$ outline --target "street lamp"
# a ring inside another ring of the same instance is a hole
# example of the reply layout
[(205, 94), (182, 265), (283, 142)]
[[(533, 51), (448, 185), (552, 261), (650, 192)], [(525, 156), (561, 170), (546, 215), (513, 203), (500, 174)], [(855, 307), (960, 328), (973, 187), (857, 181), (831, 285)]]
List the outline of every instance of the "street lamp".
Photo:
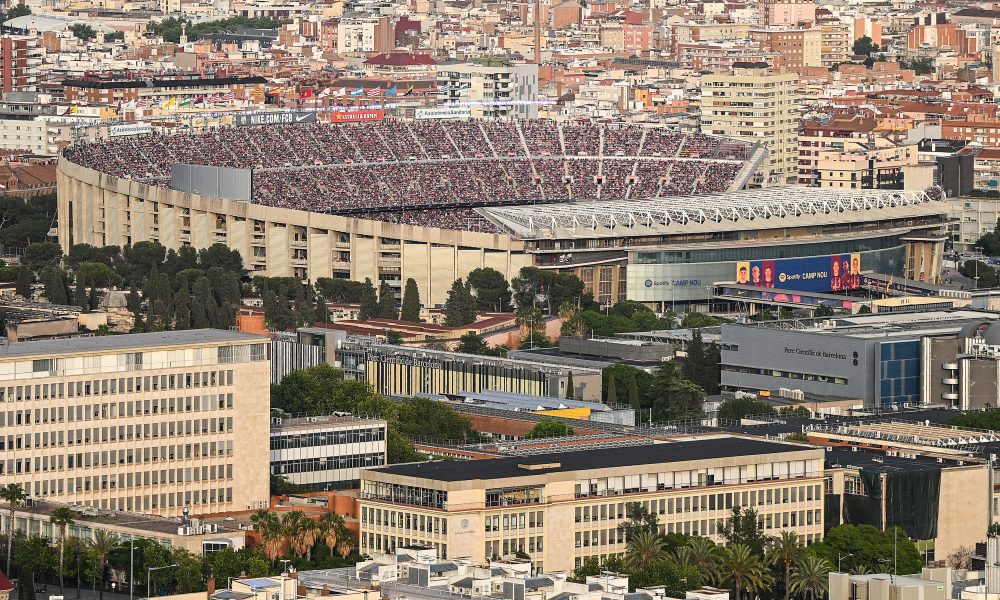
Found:
[(164, 566), (156, 567), (147, 567), (147, 598), (151, 598), (151, 574), (153, 571), (166, 569), (176, 567), (179, 565), (175, 563), (173, 564)]
[(842, 572), (841, 565), (842, 558), (846, 557), (850, 557), (854, 555), (852, 553), (848, 553), (846, 554), (838, 554), (838, 562), (837, 564), (838, 568), (838, 572)]

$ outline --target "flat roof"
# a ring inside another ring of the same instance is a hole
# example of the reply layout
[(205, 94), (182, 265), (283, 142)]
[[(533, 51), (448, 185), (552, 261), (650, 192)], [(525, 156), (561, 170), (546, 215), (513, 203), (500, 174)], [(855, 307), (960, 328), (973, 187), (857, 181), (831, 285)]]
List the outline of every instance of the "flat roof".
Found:
[[(719, 436), (708, 438), (660, 444), (579, 451), (557, 452), (538, 455), (467, 461), (438, 461), (395, 465), (366, 471), (450, 482), (472, 480), (512, 478), (554, 473), (701, 460), (708, 460), (736, 456), (752, 456), (819, 449), (808, 445), (775, 442), (730, 436)], [(534, 466), (538, 468), (524, 468), (520, 465)]]
[(15, 358), (93, 353), (107, 353), (132, 349), (139, 350), (169, 347), (178, 347), (239, 342), (264, 342), (269, 340), (263, 336), (219, 329), (197, 329), (191, 330), (69, 338), (38, 341), (19, 342), (0, 346), (0, 361)]

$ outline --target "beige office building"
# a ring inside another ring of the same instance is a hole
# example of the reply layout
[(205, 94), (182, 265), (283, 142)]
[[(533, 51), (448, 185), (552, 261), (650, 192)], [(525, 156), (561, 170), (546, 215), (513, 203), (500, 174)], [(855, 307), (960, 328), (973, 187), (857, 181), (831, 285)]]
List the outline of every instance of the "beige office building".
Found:
[(713, 436), (700, 439), (642, 446), (588, 450), (477, 461), (442, 461), (391, 466), (363, 472), (360, 497), (360, 551), (364, 554), (391, 552), (409, 544), (433, 545), (444, 558), (467, 557), (476, 562), (526, 551), (537, 570), (570, 571), (588, 557), (604, 557), (623, 553), (627, 546), (618, 525), (626, 519), (626, 503), (639, 502), (657, 516), (664, 532), (707, 536), (720, 543), (717, 524), (731, 514), (733, 506), (754, 507), (767, 534), (775, 534), (782, 530), (795, 530), (807, 543), (821, 539), (823, 532), (823, 500), (824, 454), (821, 448), (729, 436)]
[(268, 340), (258, 336), (218, 330), (183, 331), (15, 343), (0, 354), (0, 485), (19, 484), (34, 499), (114, 510), (177, 516), (185, 506), (194, 514), (267, 507), (269, 498), (268, 446), (269, 416)]
[(765, 145), (769, 153), (768, 160), (761, 166), (760, 183), (782, 185), (798, 176), (798, 75), (794, 73), (773, 73), (766, 63), (737, 62), (730, 73), (706, 75), (702, 80), (701, 95), (701, 130), (703, 134), (722, 135)]

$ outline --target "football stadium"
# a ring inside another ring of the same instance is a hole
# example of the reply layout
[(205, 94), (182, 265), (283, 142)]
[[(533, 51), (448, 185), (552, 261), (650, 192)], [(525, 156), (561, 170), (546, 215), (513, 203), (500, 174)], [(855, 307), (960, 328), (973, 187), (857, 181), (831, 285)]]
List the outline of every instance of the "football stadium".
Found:
[[(529, 121), (385, 121), (251, 125), (120, 137), (74, 144), (63, 151), (58, 178), (60, 240), (66, 251), (74, 244), (122, 245), (155, 239), (169, 248), (223, 243), (242, 252), (248, 270), (271, 276), (386, 281), (399, 290), (408, 277), (416, 280), (425, 304), (442, 305), (453, 281), (478, 267), (493, 267), (510, 279), (528, 265), (578, 274), (603, 304), (631, 298), (652, 304), (702, 304), (710, 293), (707, 273), (734, 279), (741, 249), (751, 248), (754, 259), (790, 258), (789, 253), (829, 254), (862, 239), (864, 268), (888, 265), (913, 278), (941, 254), (945, 207), (928, 193), (813, 189), (743, 190), (767, 154), (763, 148), (740, 141), (649, 126)], [(686, 254), (729, 248), (727, 255), (684, 258)], [(706, 271), (699, 262), (732, 264)], [(684, 276), (678, 262), (698, 276)]]

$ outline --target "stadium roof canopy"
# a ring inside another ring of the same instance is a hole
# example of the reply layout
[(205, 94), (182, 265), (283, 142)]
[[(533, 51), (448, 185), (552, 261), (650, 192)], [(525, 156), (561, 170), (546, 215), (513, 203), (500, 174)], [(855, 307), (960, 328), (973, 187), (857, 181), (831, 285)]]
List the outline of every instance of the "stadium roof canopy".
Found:
[(841, 190), (792, 186), (787, 187), (651, 199), (487, 207), (476, 209), (506, 233), (519, 239), (608, 237), (680, 234), (823, 225), (906, 217), (947, 215), (947, 205), (933, 199), (925, 191)]

